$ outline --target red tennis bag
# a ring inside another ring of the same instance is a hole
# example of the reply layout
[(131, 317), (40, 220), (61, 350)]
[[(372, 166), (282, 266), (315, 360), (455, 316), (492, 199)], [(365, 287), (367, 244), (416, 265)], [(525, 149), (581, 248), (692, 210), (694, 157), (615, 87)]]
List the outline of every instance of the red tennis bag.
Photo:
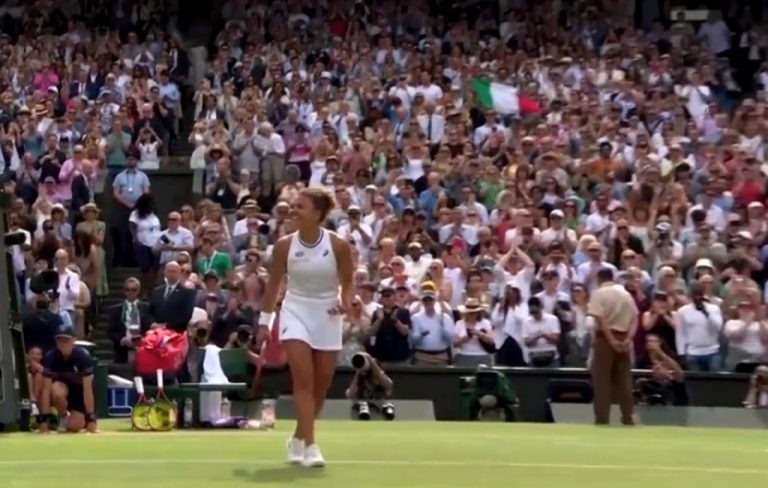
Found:
[(187, 334), (167, 329), (154, 329), (149, 331), (143, 336), (135, 354), (135, 361), (134, 366), (136, 374), (141, 376), (154, 374), (159, 368), (168, 374), (175, 374), (181, 369), (187, 356), (189, 346)]

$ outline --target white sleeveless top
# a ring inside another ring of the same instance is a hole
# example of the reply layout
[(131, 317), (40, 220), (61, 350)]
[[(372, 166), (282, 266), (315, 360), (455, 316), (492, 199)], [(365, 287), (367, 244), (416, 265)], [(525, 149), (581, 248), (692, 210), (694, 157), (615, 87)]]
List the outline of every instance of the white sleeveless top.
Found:
[(325, 161), (315, 160), (310, 163), (310, 172), (311, 170), (309, 181), (308, 180), (309, 187), (323, 187), (322, 183), (322, 179), (326, 171), (326, 165)]
[(299, 297), (323, 300), (325, 299), (336, 300), (338, 296), (339, 282), (335, 255), (332, 245), (331, 234), (323, 229), (317, 242), (308, 244), (301, 241), (298, 232), (291, 233), (291, 240), (287, 262), (287, 299), (292, 295)]
[(406, 177), (415, 181), (421, 177), (425, 174), (424, 170), (423, 161), (422, 159), (408, 159), (406, 164), (403, 167), (403, 172)]

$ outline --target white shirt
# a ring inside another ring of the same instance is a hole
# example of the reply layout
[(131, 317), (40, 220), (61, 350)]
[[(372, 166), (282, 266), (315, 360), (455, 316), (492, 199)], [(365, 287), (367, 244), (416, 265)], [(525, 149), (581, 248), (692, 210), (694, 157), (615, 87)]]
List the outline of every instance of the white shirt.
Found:
[(754, 320), (747, 324), (742, 320), (737, 319), (726, 321), (723, 333), (729, 339), (729, 347), (737, 349), (757, 358), (762, 358), (766, 353), (766, 346), (763, 344), (761, 331), (762, 325), (759, 321)]
[(66, 269), (65, 272), (59, 274), (59, 285), (58, 289), (59, 295), (59, 309), (62, 311), (75, 311), (75, 304), (79, 298), (80, 292), (80, 278), (78, 274)]
[(707, 316), (695, 308), (694, 304), (686, 304), (677, 311), (678, 326), (676, 332), (676, 341), (678, 354), (698, 356), (718, 353), (720, 349), (719, 337), (723, 322), (720, 306), (705, 302), (704, 306)]
[(726, 23), (722, 19), (715, 22), (706, 22), (701, 25), (699, 32), (699, 36), (704, 37), (705, 40), (709, 49), (712, 54), (718, 54), (730, 49), (731, 43), (731, 33)]
[(405, 267), (406, 274), (414, 281), (420, 284), (433, 259), (430, 253), (423, 253), (416, 262), (409, 255), (404, 257), (406, 262)]
[(561, 291), (557, 291), (552, 294), (547, 293), (545, 290), (535, 295), (541, 301), (542, 305), (542, 309), (546, 313), (554, 313), (555, 308), (557, 304), (561, 302), (565, 302), (570, 303), (570, 295), (567, 293)]
[(495, 332), (497, 348), (501, 347), (509, 336), (522, 348), (524, 348), (523, 335), (523, 323), (529, 316), (529, 311), (526, 303), (521, 303), (515, 307), (507, 307), (506, 313), (500, 302), (494, 308), (491, 314), (491, 321)]
[[(467, 342), (454, 348), (454, 353), (465, 355), (477, 355), (484, 356), (489, 354), (481, 345), (477, 335), (475, 335)], [(493, 329), (490, 323), (487, 319), (482, 319), (476, 323), (474, 330), (492, 334)], [(460, 320), (455, 327), (457, 338), (463, 338), (467, 337), (467, 329), (464, 320)]]
[(425, 114), (419, 115), (417, 119), (422, 132), (425, 136), (429, 144), (438, 144), (443, 140), (445, 133), (445, 121), (443, 116), (438, 114)]
[(568, 241), (575, 244), (578, 240), (576, 232), (573, 229), (569, 229), (564, 227), (559, 230), (550, 227), (542, 231), (541, 232), (538, 241), (544, 248), (548, 248), (551, 243), (555, 241)]
[[(19, 273), (26, 270), (26, 266), (24, 252), (21, 245), (13, 245), (10, 249), (13, 264), (14, 272)], [(24, 246), (31, 246), (32, 240), (30, 232), (20, 228), (13, 232), (19, 232), (25, 235)]]
[[(194, 234), (188, 229), (180, 226), (176, 231), (172, 231), (169, 229), (164, 230), (158, 237), (157, 245), (162, 244), (159, 239), (165, 235), (174, 247), (186, 247), (194, 250)], [(163, 251), (161, 254), (160, 263), (164, 264), (178, 259), (179, 251)]]
[(370, 239), (366, 244), (362, 237), (361, 232), (356, 229), (353, 232), (349, 223), (342, 224), (337, 230), (338, 235), (344, 239), (354, 241), (354, 245), (359, 253), (361, 261), (368, 261), (371, 246), (374, 245), (374, 240), (376, 236), (373, 235), (373, 231), (369, 225), (365, 223), (361, 219), (359, 223), (360, 229), (367, 234)]
[[(540, 320), (536, 320), (532, 315), (526, 318), (523, 322), (522, 327), (524, 340), (526, 341), (539, 334), (560, 334), (560, 326), (559, 321), (555, 315), (543, 312)], [(554, 352), (557, 358), (557, 345), (550, 343), (546, 338), (539, 338), (533, 345), (529, 346), (525, 344), (521, 344), (523, 350), (525, 362), (528, 362), (530, 352)]]
[(420, 85), (414, 88), (414, 94), (423, 94), (425, 102), (435, 102), (443, 97), (443, 90), (439, 86), (434, 84), (431, 84), (426, 86)]
[[(428, 314), (425, 310), (415, 313), (411, 318), (412, 327), (411, 330), (411, 340), (415, 350), (419, 351), (435, 352), (446, 351), (450, 349), (455, 327), (454, 321), (450, 314), (446, 313), (441, 313), (436, 309), (432, 314)], [(422, 334), (428, 332), (425, 336)]]
[(615, 266), (609, 262), (603, 261), (596, 263), (592, 261), (588, 261), (583, 263), (576, 268), (576, 272), (575, 281), (588, 286), (589, 291), (594, 291), (597, 287), (597, 283), (592, 273), (595, 269), (608, 268), (612, 270), (615, 276), (618, 272)]
[(144, 246), (151, 247), (155, 246), (161, 234), (161, 224), (159, 218), (152, 213), (144, 218), (139, 218), (137, 213), (135, 210), (130, 213), (129, 222), (136, 225), (136, 238), (139, 243)]

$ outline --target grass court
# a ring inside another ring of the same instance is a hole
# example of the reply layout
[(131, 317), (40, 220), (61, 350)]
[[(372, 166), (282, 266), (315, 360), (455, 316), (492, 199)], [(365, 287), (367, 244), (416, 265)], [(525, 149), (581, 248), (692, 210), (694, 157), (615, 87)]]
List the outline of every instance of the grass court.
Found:
[(44, 486), (91, 488), (183, 488), (238, 487), (377, 488), (559, 488), (728, 488), (764, 488), (768, 482), (768, 431), (750, 430), (642, 427), (629, 428), (542, 424), (489, 423), (320, 421), (318, 440), (328, 465), (325, 469), (296, 467), (285, 465), (285, 444), (292, 422), (279, 422), (277, 431), (179, 431), (164, 433), (132, 433), (126, 420), (108, 420), (100, 423), (100, 435), (34, 434), (23, 433), (0, 435), (0, 477), (3, 488), (37, 488)]

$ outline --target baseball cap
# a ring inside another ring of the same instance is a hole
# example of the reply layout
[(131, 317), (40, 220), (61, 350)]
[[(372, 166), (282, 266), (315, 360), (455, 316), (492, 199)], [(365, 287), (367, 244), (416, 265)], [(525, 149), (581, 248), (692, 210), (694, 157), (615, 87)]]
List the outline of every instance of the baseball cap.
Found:
[(214, 270), (210, 270), (204, 274), (204, 280), (210, 279), (214, 279), (218, 280), (219, 278), (217, 272)]
[(66, 324), (63, 324), (58, 327), (56, 331), (55, 338), (75, 338), (75, 333), (73, 327)]

